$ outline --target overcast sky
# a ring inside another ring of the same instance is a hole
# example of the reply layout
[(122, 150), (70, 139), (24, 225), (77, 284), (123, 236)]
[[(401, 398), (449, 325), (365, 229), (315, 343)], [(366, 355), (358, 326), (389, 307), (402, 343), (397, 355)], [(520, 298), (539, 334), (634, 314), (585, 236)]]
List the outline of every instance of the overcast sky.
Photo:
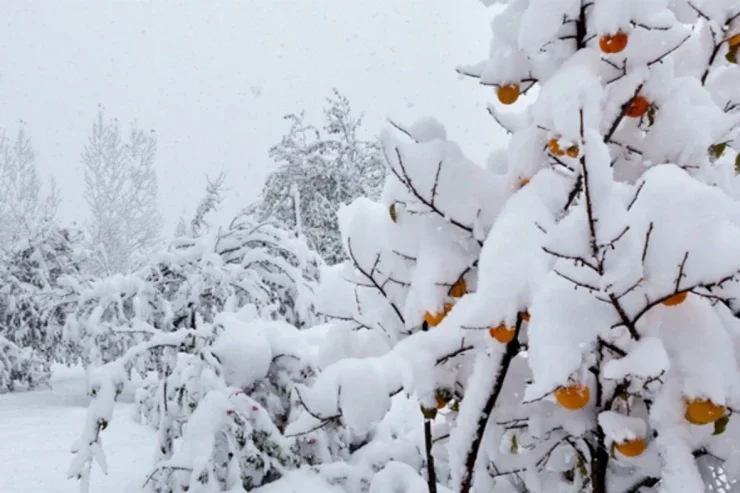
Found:
[(447, 124), (449, 135), (460, 143), (471, 158), (481, 161), (492, 147), (499, 146), (502, 135), (485, 111), (485, 104), (494, 98), (490, 90), (458, 77), (453, 67), (483, 58), (488, 49), (491, 15), (478, 0), (356, 0), (130, 1), (5, 0), (0, 3), (0, 125), (13, 133), (22, 119), (32, 139), (42, 174), (54, 176), (62, 192), (61, 216), (64, 221), (84, 221), (86, 216), (80, 155), (99, 105), (123, 122), (135, 120), (145, 129), (155, 129), (160, 139), (157, 166), (162, 210), (170, 233), (181, 214), (190, 215), (203, 188), (205, 174), (226, 170), (231, 191), (221, 217), (225, 219), (255, 198), (271, 165), (266, 152), (288, 128), (282, 117), (285, 113), (305, 109), (309, 115), (321, 116), (321, 106), (333, 86), (348, 96), (356, 109), (365, 113), (368, 132), (377, 133), (387, 115), (404, 122), (430, 114)]

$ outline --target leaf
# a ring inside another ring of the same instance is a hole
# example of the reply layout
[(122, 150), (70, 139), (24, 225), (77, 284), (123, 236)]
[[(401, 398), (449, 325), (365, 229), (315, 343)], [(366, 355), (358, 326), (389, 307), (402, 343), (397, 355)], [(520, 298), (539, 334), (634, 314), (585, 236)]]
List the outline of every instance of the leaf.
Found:
[(713, 159), (719, 159), (725, 150), (727, 146), (727, 142), (724, 142), (710, 146), (709, 150), (711, 155), (715, 158)]
[(588, 476), (588, 471), (583, 457), (579, 452), (577, 462), (577, 469), (580, 475), (584, 478)]
[(394, 223), (397, 222), (396, 205), (395, 203), (394, 203), (389, 206), (389, 212), (391, 219)]
[(719, 435), (725, 432), (728, 423), (730, 419), (728, 414), (715, 421), (714, 424), (714, 428), (713, 435)]
[(513, 454), (517, 454), (518, 450), (518, 443), (517, 436), (515, 433), (511, 435), (511, 437), (510, 452)]
[(737, 59), (738, 51), (736, 50), (732, 50), (727, 53), (725, 57), (728, 62), (732, 64), (738, 64), (738, 57)]
[(651, 105), (647, 111), (647, 115), (649, 123), (649, 125), (653, 125), (655, 121), (655, 114), (656, 112), (654, 107), (652, 106)]
[(740, 153), (737, 154), (735, 161), (735, 170), (737, 174), (740, 174)]

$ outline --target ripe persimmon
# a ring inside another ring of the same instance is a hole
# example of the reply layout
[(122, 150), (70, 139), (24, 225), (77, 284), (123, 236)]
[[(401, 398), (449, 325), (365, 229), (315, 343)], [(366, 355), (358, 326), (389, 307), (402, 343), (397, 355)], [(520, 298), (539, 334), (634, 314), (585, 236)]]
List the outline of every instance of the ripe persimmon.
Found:
[(737, 34), (729, 38), (728, 42), (730, 49), (732, 49), (738, 46), (740, 46), (740, 34)]
[(635, 118), (639, 118), (646, 113), (650, 106), (650, 102), (643, 96), (637, 94), (631, 101), (627, 107), (624, 114), (628, 117)]
[(502, 104), (508, 105), (512, 104), (517, 101), (520, 95), (520, 88), (519, 84), (508, 84), (499, 86), (497, 90), (497, 96), (499, 100)]
[(565, 155), (565, 151), (563, 151), (560, 147), (558, 139), (554, 138), (553, 138), (548, 141), (548, 149), (550, 153), (556, 156), (561, 156)]
[(628, 35), (625, 33), (620, 31), (615, 34), (602, 36), (599, 41), (599, 45), (602, 52), (608, 54), (613, 54), (618, 53), (624, 50), (628, 43)]
[(508, 327), (503, 323), (495, 327), (491, 327), (489, 330), (489, 335), (493, 338), (499, 342), (503, 344), (507, 344), (513, 340), (517, 331), (513, 327)]
[(615, 444), (615, 448), (625, 457), (635, 457), (641, 455), (644, 451), (646, 449), (647, 445), (645, 438), (638, 438), (631, 440), (627, 440), (623, 442)]
[(452, 304), (445, 303), (442, 311), (435, 313), (426, 312), (424, 317), (426, 322), (431, 326), (437, 326), (445, 317), (452, 309)]
[(449, 295), (455, 298), (460, 298), (466, 294), (467, 294), (467, 286), (466, 282), (462, 277), (453, 284), (449, 291)]
[(675, 306), (679, 305), (685, 301), (688, 295), (688, 291), (684, 291), (675, 294), (663, 300), (662, 304), (666, 306)]
[(558, 388), (554, 393), (557, 403), (566, 409), (571, 410), (578, 410), (584, 408), (588, 403), (590, 399), (590, 391), (589, 387), (578, 383)]
[(718, 405), (707, 399), (693, 399), (686, 402), (685, 419), (690, 423), (696, 425), (703, 425), (715, 422), (724, 416), (725, 412), (725, 406)]
[(569, 147), (568, 147), (565, 152), (566, 155), (572, 158), (578, 158), (580, 154), (580, 150), (578, 146), (577, 145), (573, 145)]

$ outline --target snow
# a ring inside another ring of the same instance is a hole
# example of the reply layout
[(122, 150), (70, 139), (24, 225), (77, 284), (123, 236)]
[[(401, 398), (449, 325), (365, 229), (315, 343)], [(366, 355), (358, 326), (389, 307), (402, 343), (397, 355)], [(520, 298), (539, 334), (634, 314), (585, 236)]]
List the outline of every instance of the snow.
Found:
[(624, 415), (613, 411), (604, 411), (598, 415), (598, 422), (608, 439), (617, 443), (621, 443), (639, 438), (646, 438), (647, 428), (646, 423), (642, 419)]
[[(4, 445), (0, 449), (0, 490), (4, 493), (79, 493), (79, 483), (75, 478), (67, 478), (67, 471), (70, 459), (70, 446), (74, 441), (87, 412), (88, 401), (83, 372), (79, 369), (69, 369), (60, 367), (51, 379), (52, 390), (37, 391), (0, 395), (0, 439)], [(155, 444), (154, 431), (134, 422), (131, 417), (132, 403), (120, 403), (113, 411), (113, 419), (105, 433), (106, 447), (112, 455), (108, 462), (109, 473), (105, 475), (99, 470), (94, 470), (90, 479), (91, 491), (104, 491), (114, 493), (134, 493), (144, 481), (151, 468), (151, 457)]]
[(213, 345), (213, 351), (219, 358), (224, 368), (226, 384), (237, 387), (247, 388), (267, 375), (273, 355), (271, 346), (264, 334), (257, 328), (255, 323), (249, 324), (244, 323), (232, 316), (221, 316), (215, 320), (222, 323), (225, 328)]
[(605, 378), (615, 380), (620, 380), (628, 376), (646, 378), (655, 377), (670, 369), (670, 361), (662, 342), (658, 338), (647, 337), (642, 339), (634, 345), (626, 356), (618, 359), (614, 359), (608, 362), (604, 365), (602, 373)]
[(417, 474), (415, 469), (406, 464), (395, 462), (389, 462), (384, 469), (379, 472), (374, 476), (370, 486), (369, 493), (428, 493), (428, 487), (425, 481)]

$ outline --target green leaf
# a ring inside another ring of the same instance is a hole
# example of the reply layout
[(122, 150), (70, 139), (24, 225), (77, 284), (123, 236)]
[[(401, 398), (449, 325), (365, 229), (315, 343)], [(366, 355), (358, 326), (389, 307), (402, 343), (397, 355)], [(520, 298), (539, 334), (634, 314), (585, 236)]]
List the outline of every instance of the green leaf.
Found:
[(740, 153), (737, 154), (735, 161), (735, 170), (737, 174), (740, 174)]
[(736, 50), (730, 50), (726, 55), (725, 57), (728, 62), (734, 64), (738, 64), (738, 60), (737, 55), (738, 57), (738, 51)]
[(514, 432), (511, 437), (510, 452), (513, 454), (517, 454), (518, 449), (518, 445), (517, 436)]
[(720, 435), (725, 431), (730, 419), (729, 415), (725, 415), (718, 420), (714, 422), (714, 430), (713, 435)]
[(588, 470), (587, 470), (585, 462), (582, 455), (578, 453), (577, 465), (577, 469), (580, 475), (584, 478), (588, 476)]
[(647, 111), (647, 115), (649, 123), (649, 125), (653, 125), (655, 121), (655, 108), (652, 106), (650, 106)]
[(389, 209), (389, 213), (391, 218), (394, 223), (397, 222), (396, 205), (395, 203), (394, 203), (390, 205)]
[(727, 142), (724, 142), (710, 146), (709, 150), (711, 155), (715, 158), (713, 159), (719, 159), (725, 150), (727, 146)]

